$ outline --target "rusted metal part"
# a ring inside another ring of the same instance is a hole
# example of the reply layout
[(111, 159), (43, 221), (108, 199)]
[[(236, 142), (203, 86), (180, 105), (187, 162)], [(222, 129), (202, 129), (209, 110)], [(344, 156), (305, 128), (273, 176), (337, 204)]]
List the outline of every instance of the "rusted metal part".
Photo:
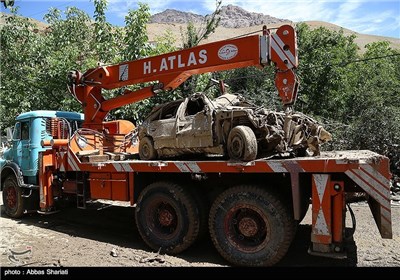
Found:
[(243, 252), (256, 252), (260, 250), (269, 239), (268, 232), (269, 223), (266, 217), (261, 210), (254, 206), (249, 204), (239, 204), (229, 210), (224, 220), (224, 229), (228, 240)]
[(160, 238), (164, 238), (173, 236), (177, 228), (177, 224), (178, 220), (176, 211), (171, 204), (163, 199), (155, 199), (149, 207), (148, 214), (145, 219), (148, 219), (148, 224), (152, 224), (153, 226), (152, 230), (154, 234)]
[(253, 237), (258, 231), (258, 225), (256, 221), (253, 218), (249, 217), (245, 217), (241, 219), (239, 223), (239, 231), (246, 237)]
[(6, 189), (6, 199), (5, 203), (7, 203), (7, 207), (12, 210), (16, 208), (17, 206), (17, 195), (16, 186), (12, 186), (7, 188)]
[(165, 209), (161, 209), (158, 214), (158, 219), (161, 225), (164, 226), (170, 226), (172, 223), (174, 219), (174, 217), (172, 213), (167, 209), (163, 208)]

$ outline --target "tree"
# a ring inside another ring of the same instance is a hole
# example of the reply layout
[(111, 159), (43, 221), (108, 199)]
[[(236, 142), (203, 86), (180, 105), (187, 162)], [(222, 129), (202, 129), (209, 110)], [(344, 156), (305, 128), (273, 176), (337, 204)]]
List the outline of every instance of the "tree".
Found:
[(186, 33), (181, 32), (182, 37), (183, 41), (183, 49), (190, 48), (197, 46), (203, 39), (207, 39), (210, 34), (214, 33), (219, 24), (220, 20), (219, 13), (220, 15), (222, 0), (216, 0), (216, 8), (214, 12), (210, 15), (206, 16), (205, 21), (199, 27), (195, 27), (194, 22), (189, 22), (186, 29)]
[(352, 90), (345, 93), (345, 110), (341, 120), (348, 124), (347, 128), (343, 133), (348, 140), (345, 146), (348, 149), (368, 149), (385, 154), (389, 147), (400, 144), (400, 81), (398, 77), (400, 77), (399, 65), (400, 61), (400, 52), (390, 48), (388, 42), (376, 42), (366, 46), (367, 51), (359, 61), (348, 66), (353, 73), (355, 73), (352, 83)]
[(250, 67), (248, 68), (241, 68), (222, 72), (219, 77), (229, 85), (229, 90), (234, 93), (238, 93), (259, 106), (264, 106), (271, 109), (282, 109), (282, 105), (275, 85), (275, 73), (273, 67), (268, 67), (261, 69), (254, 67)]
[(92, 43), (95, 39), (94, 30), (91, 20), (88, 14), (74, 7), (69, 7), (64, 11), (65, 19), (63, 19), (61, 11), (57, 9), (52, 9), (45, 15), (45, 19), (49, 24), (47, 31), (43, 36), (43, 44), (41, 47), (45, 54), (46, 59), (45, 64), (37, 68), (37, 82), (40, 86), (40, 90), (36, 93), (40, 94), (41, 104), (41, 108), (45, 108), (49, 110), (65, 110), (82, 111), (81, 105), (77, 103), (67, 89), (67, 74), (70, 70), (77, 69), (84, 69), (93, 68), (98, 63), (98, 55), (92, 47)]
[(337, 31), (331, 31), (323, 27), (311, 30), (306, 24), (302, 23), (297, 25), (298, 43), (299, 67), (297, 72), (300, 79), (299, 98), (300, 106), (303, 111), (326, 117), (335, 119), (342, 113), (337, 110), (344, 107), (343, 93), (350, 91), (349, 80), (353, 76), (350, 68), (343, 67), (347, 62), (357, 59), (357, 46), (354, 42), (355, 36), (345, 36), (343, 30)]
[[(149, 43), (147, 33), (147, 24), (150, 19), (150, 9), (147, 4), (139, 3), (139, 8), (136, 10), (129, 10), (127, 15), (125, 18), (125, 26), (123, 29), (123, 34), (125, 44), (122, 47), (122, 60), (127, 61), (134, 60), (150, 56), (158, 55), (164, 53), (174, 51), (175, 49), (172, 35), (170, 30), (166, 30), (164, 34), (156, 38), (156, 42), (153, 46)], [(178, 93), (164, 93), (154, 97), (132, 104), (130, 104), (112, 111), (109, 117), (119, 119), (119, 118), (129, 120), (135, 123), (141, 122), (155, 105), (166, 102), (173, 96), (179, 96)], [(114, 97), (123, 93), (125, 89), (135, 91), (147, 85), (139, 84), (110, 91), (107, 94), (108, 97)]]
[[(220, 20), (219, 13), (220, 15), (222, 0), (216, 0), (216, 8), (214, 12), (210, 15), (206, 16), (205, 21), (198, 27), (195, 26), (193, 22), (189, 22), (186, 29), (186, 33), (183, 32), (181, 28), (181, 33), (183, 44), (183, 49), (191, 48), (196, 46), (203, 40), (208, 38), (208, 36), (214, 33), (219, 24)], [(183, 96), (187, 96), (195, 92), (198, 82), (198, 76), (192, 76), (187, 79), (179, 88)]]
[[(83, 72), (96, 66), (98, 62), (115, 63), (175, 51), (172, 33), (166, 32), (150, 45), (146, 32), (146, 25), (150, 16), (148, 6), (140, 3), (138, 9), (129, 11), (125, 19), (126, 26), (121, 28), (115, 27), (108, 23), (105, 14), (107, 7), (107, 0), (94, 0), (95, 10), (94, 20), (86, 13), (74, 7), (69, 7), (63, 12), (57, 9), (50, 9), (45, 18), (49, 25), (46, 29), (41, 31), (38, 27), (27, 19), (19, 16), (17, 9), (11, 9), (12, 15), (5, 17), (5, 22), (0, 31), (0, 68), (0, 128), (13, 125), (16, 115), (26, 111), (41, 109), (82, 111), (81, 105), (67, 91), (67, 73), (74, 68)], [(299, 24), (297, 28), (300, 65), (297, 71), (301, 81), (298, 101), (295, 108), (324, 122), (329, 131), (333, 133), (334, 141), (323, 147), (333, 149), (368, 149), (383, 153), (392, 145), (400, 144), (400, 79), (400, 51), (391, 49), (387, 42), (372, 43), (366, 47), (367, 51), (363, 55), (359, 54), (353, 36), (345, 36), (342, 31), (331, 31), (324, 28), (310, 29), (306, 24)], [(224, 81), (229, 84), (231, 91), (240, 93), (257, 104), (272, 108), (280, 108), (280, 102), (274, 83), (274, 70), (271, 66), (264, 69), (249, 68), (199, 75), (173, 92), (164, 92), (152, 98), (114, 110), (109, 114), (110, 118), (120, 118), (140, 122), (155, 105), (178, 99), (197, 91), (206, 91), (210, 97), (217, 95), (217, 87), (212, 86), (211, 78)], [(217, 1), (216, 10), (207, 20), (202, 31), (192, 24), (188, 25), (184, 39), (184, 47), (193, 47), (213, 32), (218, 25), (218, 15), (221, 2)], [(105, 97), (114, 97), (122, 93), (123, 89), (104, 91)], [(128, 88), (134, 90), (147, 85), (135, 85)]]
[(1, 84), (0, 89), (0, 126), (2, 129), (12, 125), (16, 116), (21, 112), (31, 110), (39, 100), (37, 93), (38, 88), (37, 79), (37, 68), (44, 64), (46, 60), (45, 53), (42, 48), (43, 44), (43, 38), (36, 31), (36, 26), (30, 22), (25, 18), (17, 17), (17, 8), (11, 8), (12, 15), (5, 18), (5, 25), (1, 27), (0, 42), (1, 42), (0, 55), (1, 58), (0, 63), (1, 68), (0, 75)]
[(94, 16), (94, 39), (92, 42), (92, 48), (96, 50), (97, 56), (99, 62), (108, 63), (114, 63), (120, 60), (119, 53), (117, 48), (116, 48), (120, 33), (115, 33), (112, 26), (106, 19), (105, 13), (107, 9), (108, 0), (94, 0), (95, 11)]
[(128, 14), (125, 18), (125, 36), (124, 36), (126, 44), (123, 57), (124, 60), (134, 60), (148, 56), (150, 52), (150, 47), (148, 41), (147, 31), (146, 26), (150, 18), (150, 9), (147, 4), (139, 3), (139, 8), (136, 10), (129, 10)]

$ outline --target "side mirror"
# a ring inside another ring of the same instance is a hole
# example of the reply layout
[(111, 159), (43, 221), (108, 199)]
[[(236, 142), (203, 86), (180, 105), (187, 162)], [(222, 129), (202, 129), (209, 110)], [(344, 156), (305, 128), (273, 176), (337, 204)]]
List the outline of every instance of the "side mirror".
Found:
[(6, 128), (7, 141), (12, 141), (13, 137), (13, 128), (11, 127), (7, 127), (9, 128)]

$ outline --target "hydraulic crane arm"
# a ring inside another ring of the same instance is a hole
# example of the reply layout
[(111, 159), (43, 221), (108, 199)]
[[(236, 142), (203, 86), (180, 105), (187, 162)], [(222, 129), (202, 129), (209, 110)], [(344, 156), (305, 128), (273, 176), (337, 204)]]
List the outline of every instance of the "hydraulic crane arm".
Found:
[[(298, 65), (296, 34), (294, 28), (288, 25), (282, 25), (273, 35), (264, 27), (263, 36), (256, 35), (210, 43), (191, 48), (156, 56), (109, 66), (101, 66), (87, 71), (83, 74), (77, 71), (70, 72), (71, 91), (84, 107), (85, 123), (91, 126), (100, 125), (108, 112), (119, 107), (145, 99), (152, 96), (162, 90), (174, 90), (192, 75), (216, 71), (220, 71), (251, 66), (263, 67), (274, 63), (276, 72), (275, 83), (281, 99), (284, 105), (292, 105), (296, 99), (298, 83), (294, 71)], [(146, 82), (158, 82), (151, 86), (135, 91), (126, 91), (123, 95), (107, 100), (101, 95), (101, 89), (113, 89)]]

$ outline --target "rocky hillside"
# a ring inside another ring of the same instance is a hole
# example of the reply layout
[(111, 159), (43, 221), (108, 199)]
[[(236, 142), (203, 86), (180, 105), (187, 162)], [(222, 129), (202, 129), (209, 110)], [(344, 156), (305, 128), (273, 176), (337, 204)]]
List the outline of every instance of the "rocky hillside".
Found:
[[(221, 27), (230, 28), (241, 28), (254, 26), (266, 24), (274, 24), (283, 22), (287, 22), (288, 20), (276, 18), (269, 15), (265, 15), (261, 13), (255, 13), (249, 12), (240, 7), (232, 5), (228, 5), (226, 6), (222, 6), (220, 15), (219, 15), (221, 19), (220, 24)], [(200, 23), (204, 21), (205, 17), (203, 16), (188, 12), (184, 12), (172, 9), (168, 9), (160, 13), (154, 14), (151, 18), (151, 23), (172, 24), (184, 24), (190, 22), (196, 23)]]
[(184, 24), (190, 22), (196, 23), (200, 23), (204, 21), (204, 16), (199, 15), (189, 12), (184, 12), (173, 9), (168, 9), (164, 11), (163, 12), (154, 14), (151, 18), (149, 23), (159, 23), (174, 24), (178, 23), (179, 24)]

